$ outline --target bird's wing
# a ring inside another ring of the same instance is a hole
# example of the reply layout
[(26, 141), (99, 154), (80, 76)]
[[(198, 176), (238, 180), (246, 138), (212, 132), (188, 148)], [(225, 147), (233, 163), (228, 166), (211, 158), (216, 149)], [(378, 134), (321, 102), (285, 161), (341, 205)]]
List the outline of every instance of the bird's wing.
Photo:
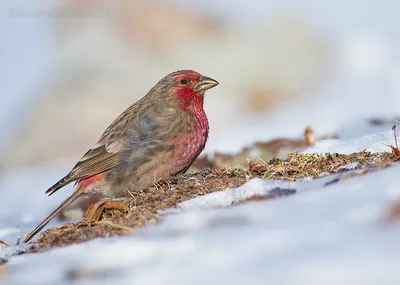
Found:
[(72, 182), (86, 178), (97, 174), (105, 171), (118, 165), (120, 158), (120, 154), (122, 147), (122, 140), (117, 140), (112, 142), (108, 142), (105, 138), (99, 141), (95, 146), (88, 151), (74, 167), (69, 174), (68, 174), (55, 184), (46, 191), (47, 194), (51, 195), (59, 189), (68, 184)]
[[(76, 180), (82, 179), (105, 171), (119, 164), (120, 156), (120, 152), (122, 149), (122, 142), (119, 140), (108, 144), (100, 142), (96, 144), (93, 148), (88, 151), (75, 166), (70, 173), (69, 176), (73, 177), (75, 181)], [(112, 145), (109, 149), (108, 145)]]
[[(121, 152), (124, 146), (124, 139), (129, 125), (134, 128), (132, 122), (135, 118), (135, 105), (132, 105), (128, 110), (123, 113), (108, 127), (99, 140), (97, 144), (92, 147), (81, 159), (75, 166), (70, 173), (63, 178), (45, 192), (51, 195), (64, 186), (74, 181), (76, 181), (98, 174), (118, 165), (120, 161)], [(39, 232), (56, 216), (66, 207), (72, 203), (83, 193), (84, 189), (78, 189), (69, 197), (25, 238), (24, 243), (29, 241)]]
[(72, 182), (77, 181), (92, 176), (110, 169), (118, 165), (121, 157), (121, 153), (124, 143), (124, 137), (128, 129), (128, 125), (131, 124), (135, 116), (132, 116), (132, 111), (134, 114), (135, 105), (132, 105), (129, 109), (124, 112), (108, 127), (99, 140), (80, 160), (69, 173), (45, 192), (50, 196), (59, 189)]

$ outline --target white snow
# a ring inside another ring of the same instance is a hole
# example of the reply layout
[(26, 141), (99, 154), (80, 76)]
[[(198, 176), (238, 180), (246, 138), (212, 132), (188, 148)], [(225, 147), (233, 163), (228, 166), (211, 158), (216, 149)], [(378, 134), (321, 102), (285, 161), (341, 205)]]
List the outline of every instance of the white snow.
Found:
[[(326, 177), (321, 179), (287, 183), (266, 181), (259, 179), (252, 180), (244, 186), (230, 191), (245, 194), (250, 191), (264, 194), (277, 185), (282, 188), (299, 189), (300, 193), (288, 197), (220, 209), (198, 208), (192, 205), (181, 213), (168, 216), (163, 223), (151, 227), (134, 235), (116, 238), (101, 239), (40, 254), (14, 256), (7, 265), (13, 273), (4, 277), (3, 284), (76, 284), (74, 278), (86, 284), (281, 284), (400, 284), (398, 265), (400, 254), (398, 243), (400, 236), (400, 228), (398, 224), (390, 225), (382, 221), (388, 205), (400, 196), (399, 165), (383, 170), (323, 186), (336, 177)], [(203, 205), (219, 194), (213, 193), (194, 200)], [(219, 205), (226, 206), (225, 200), (217, 198)]]
[[(342, 140), (336, 139), (331, 139), (319, 141), (315, 143), (315, 145), (304, 151), (307, 153), (337, 153), (348, 154), (365, 150), (373, 153), (380, 152), (391, 152), (389, 145), (395, 146), (394, 134), (389, 127), (388, 131), (383, 132), (373, 133), (354, 139), (346, 139)], [(397, 135), (399, 136), (399, 132), (397, 131)]]
[[(63, 192), (58, 193), (49, 198), (44, 192), (52, 182), (56, 182), (61, 175), (66, 173), (66, 170), (62, 171), (57, 171), (49, 169), (27, 169), (25, 170), (19, 170), (18, 172), (0, 176), (0, 239), (4, 240), (11, 244), (15, 244), (19, 236), (28, 232), (34, 228), (37, 224), (43, 218), (69, 195), (72, 191), (71, 187), (67, 187)], [(52, 221), (50, 226), (55, 226), (61, 223), (58, 221)]]

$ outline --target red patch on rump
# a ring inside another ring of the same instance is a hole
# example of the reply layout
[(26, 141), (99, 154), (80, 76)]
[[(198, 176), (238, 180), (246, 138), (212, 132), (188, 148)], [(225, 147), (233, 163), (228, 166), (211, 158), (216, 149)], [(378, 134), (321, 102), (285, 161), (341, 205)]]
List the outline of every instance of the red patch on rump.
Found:
[(77, 185), (74, 191), (74, 192), (81, 188), (86, 188), (90, 185), (101, 180), (103, 176), (103, 173), (100, 173), (95, 175), (79, 180), (77, 183)]

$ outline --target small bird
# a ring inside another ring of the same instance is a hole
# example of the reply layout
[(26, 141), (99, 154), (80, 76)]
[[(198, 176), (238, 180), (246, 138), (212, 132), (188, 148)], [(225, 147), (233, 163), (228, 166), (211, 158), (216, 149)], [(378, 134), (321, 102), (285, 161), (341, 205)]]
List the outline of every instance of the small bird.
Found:
[(119, 198), (129, 197), (134, 193), (140, 193), (153, 185), (157, 181), (186, 172), (204, 148), (208, 138), (209, 124), (203, 106), (205, 91), (218, 85), (217, 81), (192, 70), (181, 70), (170, 74), (162, 79), (141, 99), (132, 105), (114, 120), (111, 125), (107, 128), (98, 141), (79, 161), (68, 174), (46, 191), (49, 196), (53, 194), (61, 188), (72, 182), (76, 182), (76, 188), (72, 194), (25, 238), (24, 243), (28, 242), (65, 208), (83, 194), (101, 194), (106, 197)]

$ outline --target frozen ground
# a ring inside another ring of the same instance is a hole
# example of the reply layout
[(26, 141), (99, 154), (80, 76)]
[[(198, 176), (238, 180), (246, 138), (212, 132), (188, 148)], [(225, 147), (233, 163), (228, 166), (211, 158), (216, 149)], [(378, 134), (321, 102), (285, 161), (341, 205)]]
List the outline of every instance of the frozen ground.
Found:
[[(12, 257), (7, 267), (11, 273), (3, 278), (3, 284), (75, 284), (79, 281), (83, 284), (282, 284), (400, 284), (400, 272), (397, 267), (400, 260), (400, 250), (398, 243), (400, 236), (400, 226), (396, 224), (385, 224), (383, 218), (388, 205), (400, 198), (399, 164), (386, 169), (334, 183), (328, 183), (337, 180), (338, 176), (330, 176), (316, 180), (306, 179), (295, 182), (267, 181), (259, 179), (251, 180), (242, 187), (225, 192), (217, 192), (180, 204), (183, 210), (167, 217), (165, 222), (151, 227), (138, 234), (116, 238), (94, 240), (87, 243), (54, 250), (46, 253), (16, 256)], [(390, 135), (385, 132), (362, 137), (357, 140), (327, 141), (315, 147), (319, 152), (340, 151), (340, 145), (346, 153), (349, 145), (360, 145), (373, 151), (381, 151), (380, 144), (390, 142)], [(248, 203), (240, 206), (218, 209), (207, 207), (218, 205), (226, 206), (251, 194), (264, 194), (277, 187), (298, 191), (295, 195), (279, 199)], [(27, 197), (32, 204), (24, 206), (25, 215), (32, 214), (35, 221), (50, 208), (47, 199), (39, 199), (47, 202), (46, 206), (36, 203), (38, 199)], [(33, 222), (20, 214), (19, 208), (11, 212), (3, 211), (1, 217), (12, 219), (26, 225)], [(0, 257), (8, 258), (20, 248), (7, 248), (0, 246)], [(15, 227), (1, 229), (3, 233), (9, 231), (9, 236), (20, 233)], [(0, 200), (1, 208), (6, 207), (10, 201)], [(37, 173), (38, 181), (40, 185), (41, 175)]]

